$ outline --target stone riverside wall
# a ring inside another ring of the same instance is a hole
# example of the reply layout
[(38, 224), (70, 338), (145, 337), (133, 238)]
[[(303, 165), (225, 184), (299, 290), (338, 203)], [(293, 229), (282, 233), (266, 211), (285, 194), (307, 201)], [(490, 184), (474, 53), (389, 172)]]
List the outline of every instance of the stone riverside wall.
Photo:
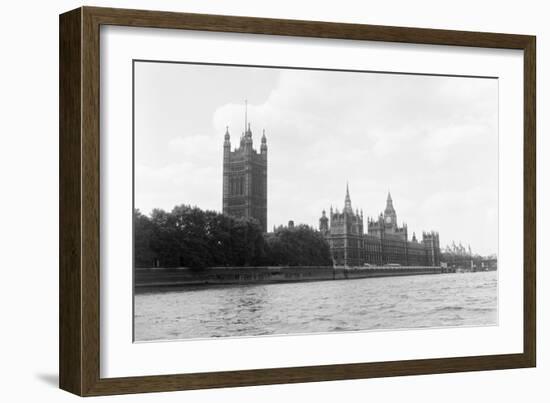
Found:
[(383, 266), (377, 267), (335, 268), (328, 266), (307, 267), (301, 266), (290, 266), (286, 267), (214, 267), (202, 270), (194, 270), (187, 268), (167, 268), (135, 269), (134, 285), (139, 288), (155, 288), (194, 285), (217, 284), (275, 283), (280, 282), (290, 282), (353, 279), (372, 277), (381, 277), (415, 275), (438, 274), (443, 273), (440, 266), (407, 266), (393, 267)]

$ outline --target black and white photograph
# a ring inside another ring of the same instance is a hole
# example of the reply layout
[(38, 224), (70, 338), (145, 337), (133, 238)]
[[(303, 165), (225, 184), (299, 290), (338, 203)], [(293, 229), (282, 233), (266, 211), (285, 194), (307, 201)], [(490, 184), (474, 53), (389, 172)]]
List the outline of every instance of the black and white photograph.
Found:
[(358, 2), (215, 0), (23, 1), (3, 2), (2, 125), (2, 299), (1, 402), (73, 403), (88, 396), (100, 403), (148, 402), (239, 403), (320, 403), (377, 401), (406, 403), (549, 402), (550, 274), (550, 146), (550, 37), (546, 2), (398, 0)]
[(342, 332), (356, 332), (498, 325), (499, 170), (498, 151), (499, 78), (495, 77), (408, 74), (397, 72), (336, 70), (272, 66), (208, 64), (189, 61), (133, 60), (133, 213), (133, 240), (134, 342), (235, 337), (272, 336)]

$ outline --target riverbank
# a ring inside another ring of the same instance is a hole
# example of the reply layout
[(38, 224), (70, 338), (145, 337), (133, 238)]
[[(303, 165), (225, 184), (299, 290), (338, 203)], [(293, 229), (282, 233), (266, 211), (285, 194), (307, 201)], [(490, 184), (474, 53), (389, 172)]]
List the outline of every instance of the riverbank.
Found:
[(137, 289), (144, 288), (150, 289), (193, 285), (224, 284), (272, 283), (355, 279), (373, 277), (385, 277), (434, 274), (441, 274), (443, 269), (439, 266), (377, 266), (346, 268), (342, 267), (320, 266), (314, 267), (308, 266), (263, 267), (216, 267), (200, 270), (195, 270), (187, 268), (139, 268), (135, 270), (134, 284)]
[(220, 337), (240, 337), (376, 330), (469, 326), (488, 326), (497, 324), (497, 283), (498, 277), (496, 272), (478, 272), (480, 273), (403, 276), (357, 279), (346, 281), (314, 281), (226, 286), (167, 287), (149, 292), (135, 292), (134, 336), (136, 341), (169, 340)]

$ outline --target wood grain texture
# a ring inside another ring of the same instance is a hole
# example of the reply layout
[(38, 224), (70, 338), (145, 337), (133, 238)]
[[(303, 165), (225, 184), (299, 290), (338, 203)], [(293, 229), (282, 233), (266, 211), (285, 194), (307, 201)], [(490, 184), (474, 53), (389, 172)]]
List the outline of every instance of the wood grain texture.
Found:
[(223, 32), (246, 33), (341, 39), (428, 44), (470, 46), (477, 47), (523, 49), (530, 36), (507, 34), (431, 29), (340, 23), (313, 21), (307, 21), (250, 17), (214, 15), (138, 10), (87, 7), (85, 8), (100, 24), (195, 30)]
[[(535, 40), (533, 36), (350, 24), (163, 12), (84, 7), (60, 16), (60, 387), (73, 393), (84, 396), (254, 385), (304, 382), (466, 371), (491, 370), (534, 366), (536, 361), (535, 283), (536, 226), (535, 83)], [(99, 299), (100, 281), (99, 258), (100, 233), (99, 228), (100, 207), (99, 64), (99, 30), (101, 25), (114, 25), (326, 38), (515, 49), (524, 49), (524, 332), (524, 353), (501, 355), (318, 366), (120, 378), (100, 378), (100, 310)]]
[(524, 356), (531, 366), (536, 366), (536, 41), (535, 37), (530, 37), (524, 49), (524, 269)]
[(82, 339), (83, 347), (82, 354), (84, 362), (82, 376), (82, 389), (86, 395), (93, 389), (99, 377), (100, 369), (100, 269), (100, 155), (99, 113), (100, 109), (99, 100), (99, 58), (99, 24), (95, 22), (87, 9), (82, 8), (82, 97), (83, 107), (82, 112), (82, 156), (81, 160), (82, 178), (82, 270)]
[(60, 15), (59, 60), (60, 64), (59, 77), (59, 170), (60, 191), (59, 218), (60, 235), (59, 240), (59, 260), (60, 264), (59, 275), (59, 331), (60, 335), (59, 346), (59, 382), (61, 388), (77, 394), (81, 394), (82, 358), (81, 353), (83, 349), (81, 337), (82, 333), (81, 288), (82, 271), (80, 263), (81, 257), (81, 180), (80, 169), (81, 147), (81, 72), (81, 9)]

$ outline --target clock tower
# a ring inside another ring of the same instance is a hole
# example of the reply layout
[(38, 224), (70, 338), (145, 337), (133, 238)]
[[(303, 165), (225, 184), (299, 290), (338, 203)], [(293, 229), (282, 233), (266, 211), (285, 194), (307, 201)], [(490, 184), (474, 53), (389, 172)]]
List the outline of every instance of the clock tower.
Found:
[(341, 212), (337, 209), (330, 208), (330, 213), (328, 217), (324, 209), (319, 220), (319, 229), (321, 233), (329, 243), (334, 265), (348, 267), (359, 267), (365, 264), (379, 266), (390, 264), (395, 264), (403, 266), (440, 266), (439, 234), (435, 231), (423, 232), (421, 243), (413, 233), (412, 241), (408, 241), (408, 228), (406, 223), (398, 226), (396, 213), (391, 196), (388, 192), (385, 208), (378, 216), (367, 218), (368, 233), (363, 233), (363, 211), (353, 210), (347, 186), (344, 204), (344, 208)]
[(395, 210), (393, 206), (393, 202), (391, 196), (392, 195), (388, 192), (387, 200), (386, 203), (386, 207), (384, 211), (384, 222), (386, 226), (397, 227), (397, 218)]

